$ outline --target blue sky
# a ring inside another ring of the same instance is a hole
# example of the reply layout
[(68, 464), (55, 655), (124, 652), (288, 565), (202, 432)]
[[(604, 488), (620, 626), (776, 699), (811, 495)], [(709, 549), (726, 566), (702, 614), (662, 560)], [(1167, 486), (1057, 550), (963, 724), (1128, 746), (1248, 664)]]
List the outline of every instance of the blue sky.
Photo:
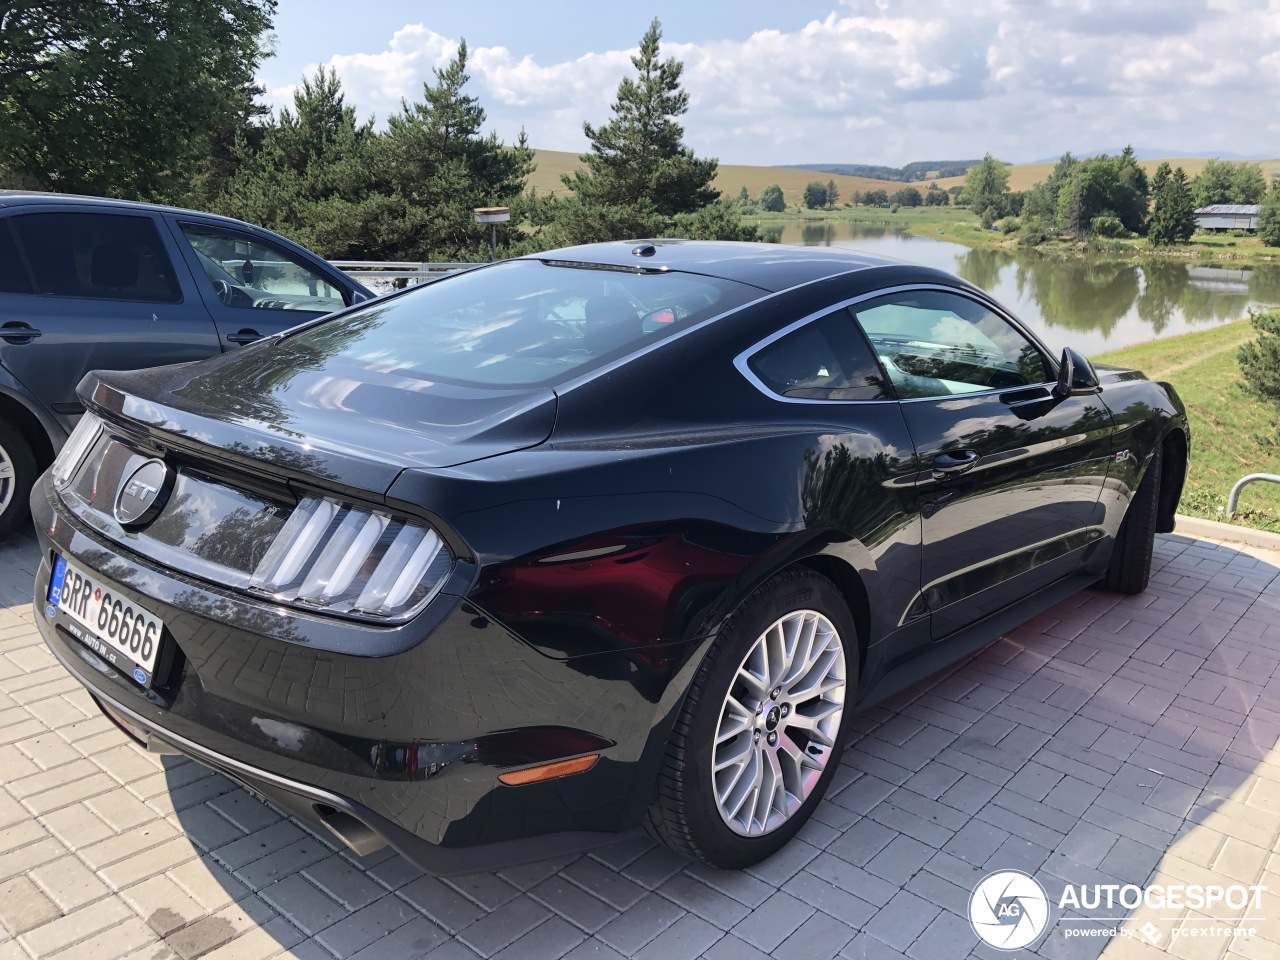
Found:
[(583, 121), (604, 122), (618, 82), (631, 68), (627, 59), (654, 14), (663, 21), (665, 52), (684, 60), (692, 107), (684, 119), (688, 144), (728, 163), (890, 162), (975, 156), (989, 150), (1008, 160), (1023, 161), (1128, 143), (1198, 154), (1280, 155), (1280, 130), (1269, 93), (1280, 80), (1280, 0), (795, 0), (791, 3), (707, 0), (642, 5), (604, 0), (449, 2), (281, 0), (275, 26), (276, 53), (259, 72), (272, 104), (287, 104), (300, 77), (322, 63), (335, 67), (360, 115), (385, 118), (405, 95), (412, 99), (463, 37), (472, 49), (470, 91), (481, 98), (492, 128), (509, 141), (524, 127), (534, 147), (581, 151)]

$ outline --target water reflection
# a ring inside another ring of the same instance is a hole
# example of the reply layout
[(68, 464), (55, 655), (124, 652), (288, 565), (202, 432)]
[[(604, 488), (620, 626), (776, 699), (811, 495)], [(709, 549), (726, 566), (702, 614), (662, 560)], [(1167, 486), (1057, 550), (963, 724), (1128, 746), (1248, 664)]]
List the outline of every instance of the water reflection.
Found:
[(1049, 256), (1021, 249), (971, 249), (954, 243), (892, 232), (881, 226), (871, 227), (835, 221), (773, 223), (763, 227), (783, 243), (852, 247), (872, 253), (896, 257), (953, 272), (991, 293), (1037, 332), (1054, 349), (1069, 346), (1088, 354), (1224, 323), (1244, 317), (1250, 309), (1280, 305), (1280, 266), (1229, 267), (1161, 258), (1126, 260)]

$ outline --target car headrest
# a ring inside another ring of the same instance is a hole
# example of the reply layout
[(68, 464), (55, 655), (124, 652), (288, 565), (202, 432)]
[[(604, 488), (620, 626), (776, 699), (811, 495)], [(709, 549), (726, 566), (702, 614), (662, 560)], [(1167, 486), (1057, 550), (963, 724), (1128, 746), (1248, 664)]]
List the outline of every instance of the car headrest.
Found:
[(584, 348), (596, 353), (607, 353), (640, 336), (641, 332), (639, 316), (631, 301), (621, 295), (597, 295), (587, 299), (584, 305)]

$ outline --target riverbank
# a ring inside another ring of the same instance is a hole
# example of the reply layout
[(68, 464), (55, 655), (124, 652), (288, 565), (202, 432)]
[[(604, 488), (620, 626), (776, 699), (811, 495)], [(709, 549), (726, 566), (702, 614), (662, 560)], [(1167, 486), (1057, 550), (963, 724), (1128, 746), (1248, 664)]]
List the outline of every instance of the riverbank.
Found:
[(1171, 382), (1187, 406), (1191, 430), (1191, 464), (1179, 512), (1280, 533), (1280, 485), (1259, 483), (1247, 487), (1241, 497), (1240, 512), (1234, 519), (1226, 516), (1225, 507), (1231, 486), (1244, 475), (1256, 472), (1280, 473), (1280, 410), (1247, 391), (1236, 357), (1239, 347), (1256, 336), (1246, 319), (1207, 330), (1115, 350), (1092, 357), (1096, 361), (1141, 369), (1150, 379)]
[(820, 224), (842, 222), (952, 241), (972, 248), (1030, 250), (1053, 256), (1101, 257), (1127, 261), (1166, 259), (1190, 263), (1209, 263), (1236, 266), (1280, 263), (1280, 248), (1264, 246), (1256, 235), (1196, 234), (1188, 244), (1169, 247), (1153, 247), (1144, 238), (1098, 239), (1084, 244), (1055, 239), (1033, 247), (1019, 246), (1017, 233), (1006, 234), (998, 230), (984, 230), (976, 216), (966, 209), (953, 207), (924, 207), (892, 209), (872, 207), (839, 207), (829, 210), (798, 210), (794, 208), (779, 214), (761, 214), (745, 218), (749, 222), (757, 224), (766, 235), (787, 223)]

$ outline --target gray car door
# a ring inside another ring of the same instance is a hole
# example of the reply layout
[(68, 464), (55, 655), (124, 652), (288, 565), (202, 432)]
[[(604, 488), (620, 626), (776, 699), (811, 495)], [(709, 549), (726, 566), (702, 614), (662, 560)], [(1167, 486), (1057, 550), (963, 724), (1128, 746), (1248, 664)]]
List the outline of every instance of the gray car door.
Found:
[(0, 220), (0, 229), (7, 232), (31, 277), (30, 293), (0, 295), (0, 363), (49, 410), (65, 421), (82, 411), (74, 390), (86, 372), (93, 369), (133, 369), (201, 359), (219, 353), (218, 337), (209, 314), (196, 291), (193, 279), (153, 215), (146, 211), (75, 210), (60, 204), (57, 208), (23, 207)]
[(223, 351), (282, 331), (306, 321), (345, 308), (351, 301), (351, 282), (329, 264), (316, 263), (260, 235), (217, 222), (175, 215), (168, 222), (199, 285), (200, 293), (217, 326)]

